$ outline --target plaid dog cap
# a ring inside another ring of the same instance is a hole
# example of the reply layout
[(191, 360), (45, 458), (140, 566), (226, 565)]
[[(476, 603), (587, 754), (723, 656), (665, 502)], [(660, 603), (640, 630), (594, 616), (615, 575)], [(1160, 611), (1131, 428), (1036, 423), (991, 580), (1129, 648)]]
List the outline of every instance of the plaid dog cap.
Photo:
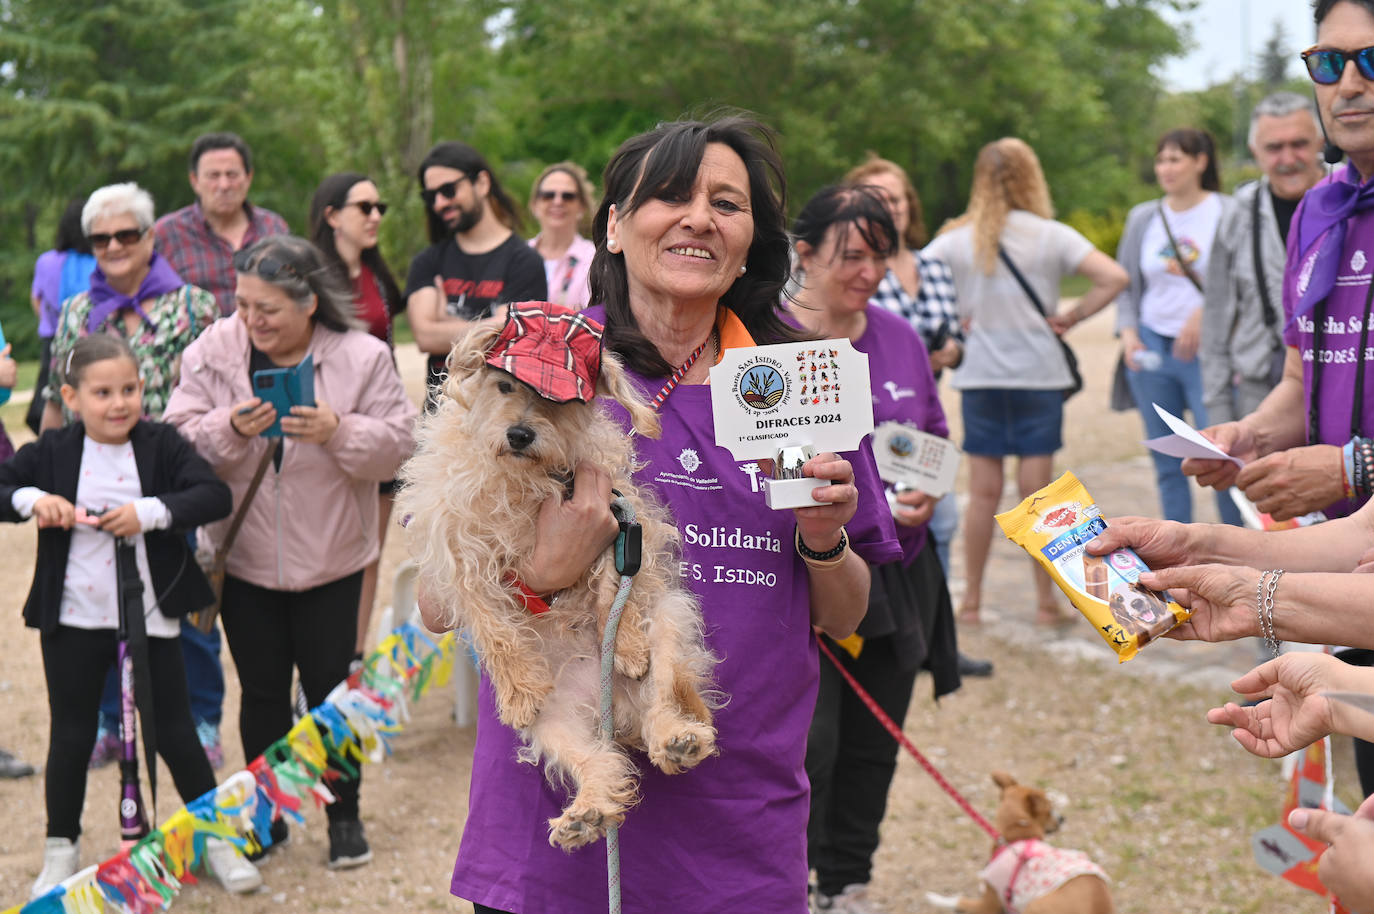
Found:
[(505, 372), (531, 387), (542, 397), (556, 403), (575, 401), (591, 402), (600, 371), (603, 325), (571, 308), (550, 302), (529, 301), (509, 305), (506, 322), (486, 358), (487, 364)]

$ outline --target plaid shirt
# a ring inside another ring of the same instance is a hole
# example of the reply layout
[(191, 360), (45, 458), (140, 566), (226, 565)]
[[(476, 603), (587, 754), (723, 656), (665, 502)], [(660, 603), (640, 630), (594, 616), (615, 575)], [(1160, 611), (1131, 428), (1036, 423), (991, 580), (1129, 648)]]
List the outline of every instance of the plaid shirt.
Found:
[(883, 278), (871, 302), (904, 317), (920, 335), (928, 350), (943, 326), (949, 336), (962, 343), (965, 337), (957, 315), (957, 295), (952, 272), (944, 261), (913, 250), (917, 260), (919, 285), (915, 298), (908, 294), (893, 271), (889, 270)]
[[(183, 280), (213, 294), (222, 314), (227, 315), (235, 311), (234, 298), (236, 279), (233, 264), (234, 251), (228, 241), (213, 232), (198, 202), (159, 218), (154, 228), (156, 249), (166, 258)], [(274, 212), (245, 203), (245, 211), (249, 219), (249, 226), (240, 245), (245, 248), (261, 238), (275, 234), (284, 234), (289, 231), (286, 221)]]

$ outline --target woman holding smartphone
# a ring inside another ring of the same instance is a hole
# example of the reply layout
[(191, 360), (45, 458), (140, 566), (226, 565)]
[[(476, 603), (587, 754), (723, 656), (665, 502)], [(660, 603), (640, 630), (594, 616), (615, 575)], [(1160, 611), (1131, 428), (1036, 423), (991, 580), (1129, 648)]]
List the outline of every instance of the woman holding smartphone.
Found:
[[(164, 413), (233, 490), (235, 505), (242, 506), (256, 470), (269, 453), (266, 475), (251, 501), (228, 557), (221, 613), (242, 686), (240, 729), (245, 759), (254, 759), (291, 728), (291, 670), (296, 666), (309, 706), (318, 705), (347, 674), (355, 645), (358, 603), (364, 568), (377, 557), (377, 485), (392, 478), (413, 447), (411, 427), (417, 409), (407, 398), (386, 344), (356, 327), (351, 298), (314, 244), (298, 237), (279, 235), (263, 239), (236, 255), (236, 315), (213, 325), (184, 353), (182, 379)], [(337, 802), (327, 807), (330, 869), (360, 865), (372, 859), (359, 816), (358, 778), (333, 782)], [(285, 417), (254, 392), (253, 374), (300, 365), (310, 356), (316, 404), (294, 406)], [(212, 542), (224, 538), (228, 520), (207, 529)], [(286, 837), (285, 822), (273, 822), (271, 844)], [(279, 420), (283, 437), (261, 437)]]

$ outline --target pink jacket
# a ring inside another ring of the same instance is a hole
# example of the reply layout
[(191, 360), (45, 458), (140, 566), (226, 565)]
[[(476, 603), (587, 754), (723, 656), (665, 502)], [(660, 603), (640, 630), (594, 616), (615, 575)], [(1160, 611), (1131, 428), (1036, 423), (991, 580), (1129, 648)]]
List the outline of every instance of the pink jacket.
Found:
[[(408, 399), (386, 344), (361, 331), (335, 332), (316, 325), (310, 346), (315, 372), (315, 394), (339, 415), (340, 425), (325, 446), (285, 439), (280, 471), (270, 465), (229, 554), (227, 573), (261, 587), (294, 592), (309, 589), (358, 571), (378, 557), (378, 482), (392, 479), (414, 448), (412, 426), (418, 410)], [(174, 424), (232, 489), (236, 511), (243, 499), (262, 454), (275, 439), (241, 437), (230, 425), (231, 406), (254, 397), (249, 376), (250, 341), (243, 321), (233, 316), (217, 321), (184, 351), (180, 381), (165, 410), (164, 421)], [(212, 543), (221, 542), (231, 521), (229, 517), (205, 529)]]

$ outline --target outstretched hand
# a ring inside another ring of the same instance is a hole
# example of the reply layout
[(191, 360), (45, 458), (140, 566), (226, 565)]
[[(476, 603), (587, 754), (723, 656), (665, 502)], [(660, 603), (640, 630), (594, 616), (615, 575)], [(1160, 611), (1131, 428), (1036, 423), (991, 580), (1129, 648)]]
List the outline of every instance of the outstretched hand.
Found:
[(1318, 874), (1322, 882), (1348, 910), (1374, 910), (1374, 808), (1369, 799), (1354, 814), (1347, 816), (1328, 811), (1302, 808), (1293, 810), (1289, 815), (1289, 825), (1306, 836), (1330, 845), (1320, 858)]
[(1257, 569), (1217, 564), (1169, 568), (1141, 574), (1140, 583), (1154, 590), (1168, 590), (1171, 598), (1192, 611), (1191, 618), (1168, 632), (1166, 636), (1180, 640), (1225, 641), (1260, 635), (1255, 607), (1256, 585), (1261, 576)]
[(1320, 693), (1334, 690), (1341, 691), (1359, 688), (1358, 670), (1329, 655), (1317, 653), (1289, 653), (1260, 665), (1232, 682), (1232, 689), (1250, 699), (1266, 699), (1248, 707), (1231, 702), (1207, 712), (1209, 723), (1233, 726), (1232, 736), (1248, 751), (1260, 757), (1276, 758), (1301, 749), (1338, 730), (1334, 703)]

